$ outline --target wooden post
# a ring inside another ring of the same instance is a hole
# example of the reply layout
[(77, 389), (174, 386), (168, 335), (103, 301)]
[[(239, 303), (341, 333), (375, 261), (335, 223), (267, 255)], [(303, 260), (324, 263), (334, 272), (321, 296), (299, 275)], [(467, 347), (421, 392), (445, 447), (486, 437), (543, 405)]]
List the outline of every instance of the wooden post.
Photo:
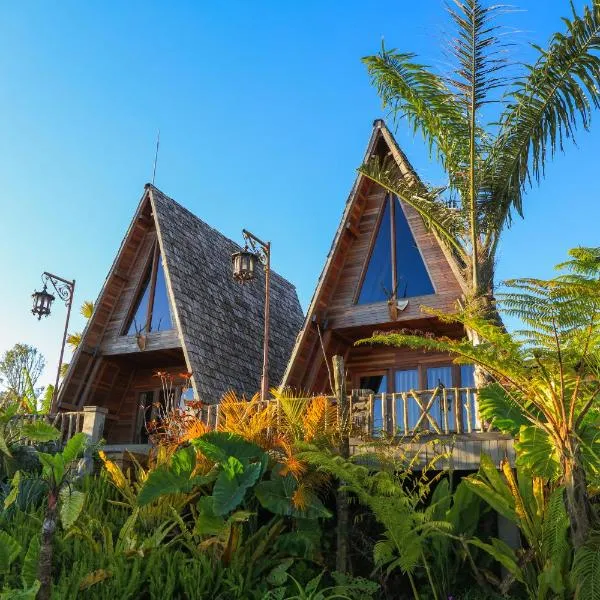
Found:
[[(90, 445), (98, 443), (102, 438), (106, 416), (108, 413), (108, 408), (93, 406), (85, 406), (83, 410), (82, 432), (87, 436), (88, 440), (83, 456), (79, 461), (77, 470), (79, 476), (93, 472), (93, 461), (90, 448)], [(71, 432), (69, 427), (69, 436)]]
[[(335, 355), (332, 357), (334, 376), (335, 394), (337, 403), (338, 419), (340, 438), (339, 453), (344, 459), (348, 459), (350, 454), (349, 436), (350, 432), (350, 412), (349, 401), (346, 391), (346, 381), (343, 356)], [(347, 492), (338, 489), (336, 495), (337, 517), (337, 537), (336, 570), (340, 572), (350, 572), (349, 553), (349, 508)], [(341, 480), (338, 485), (344, 485)]]
[(83, 408), (84, 415), (82, 428), (82, 432), (87, 435), (91, 443), (97, 443), (102, 438), (104, 427), (105, 419), (108, 412), (108, 408), (93, 406), (87, 406)]

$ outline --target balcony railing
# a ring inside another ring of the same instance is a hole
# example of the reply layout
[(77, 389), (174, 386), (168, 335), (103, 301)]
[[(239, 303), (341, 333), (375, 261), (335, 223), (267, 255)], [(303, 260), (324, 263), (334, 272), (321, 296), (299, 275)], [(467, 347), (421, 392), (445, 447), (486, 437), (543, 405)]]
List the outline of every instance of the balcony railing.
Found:
[[(482, 431), (482, 425), (479, 415), (477, 393), (476, 389), (471, 387), (448, 388), (440, 386), (431, 390), (413, 390), (406, 392), (373, 394), (364, 390), (355, 390), (350, 396), (350, 412), (353, 434), (373, 437), (410, 435), (419, 432), (428, 432), (440, 435), (459, 433), (470, 433)], [(205, 406), (201, 412), (201, 419), (212, 428), (223, 425), (219, 412), (219, 404)], [(263, 404), (277, 403), (277, 400), (268, 400)], [(329, 398), (330, 402), (335, 403), (335, 398)], [(279, 414), (278, 406), (275, 413)]]
[(440, 386), (432, 390), (413, 390), (406, 392), (371, 394), (353, 393), (351, 407), (352, 421), (355, 427), (367, 434), (376, 437), (383, 435), (408, 435), (420, 432), (429, 432), (437, 434), (468, 433), (482, 431), (482, 425), (479, 415), (477, 393), (475, 388), (467, 387), (449, 388)]

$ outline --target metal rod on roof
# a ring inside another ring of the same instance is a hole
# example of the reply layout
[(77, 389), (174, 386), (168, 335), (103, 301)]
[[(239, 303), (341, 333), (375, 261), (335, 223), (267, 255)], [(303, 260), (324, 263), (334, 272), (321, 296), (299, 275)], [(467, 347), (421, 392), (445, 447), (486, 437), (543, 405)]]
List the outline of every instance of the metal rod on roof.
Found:
[(160, 134), (160, 129), (158, 129), (157, 134), (156, 147), (155, 152), (155, 156), (153, 168), (152, 185), (156, 184), (155, 183), (155, 177), (157, 165), (158, 154), (159, 150)]

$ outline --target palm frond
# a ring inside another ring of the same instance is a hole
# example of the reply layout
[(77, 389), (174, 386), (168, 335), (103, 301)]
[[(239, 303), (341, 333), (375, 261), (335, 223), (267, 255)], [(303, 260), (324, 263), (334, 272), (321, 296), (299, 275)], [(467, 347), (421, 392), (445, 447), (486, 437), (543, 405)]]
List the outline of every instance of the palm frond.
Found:
[(588, 129), (593, 109), (600, 105), (600, 4), (595, 0), (592, 7), (586, 7), (581, 17), (574, 12), (571, 19), (564, 18), (567, 32), (552, 35), (548, 51), (536, 46), (539, 56), (536, 62), (528, 68), (528, 75), (517, 80), (508, 96), (509, 102), (500, 119), (500, 132), (490, 152), (485, 169), (496, 205), (496, 220), (500, 229), (509, 217), (512, 208), (523, 215), (522, 196), (525, 186), (543, 175), (546, 162), (558, 149), (562, 150), (565, 138), (573, 139), (578, 126)]
[(502, 54), (502, 48), (496, 35), (499, 26), (494, 24), (494, 20), (505, 9), (500, 5), (484, 6), (480, 0), (454, 0), (454, 6), (449, 5), (448, 10), (457, 32), (455, 39), (451, 41), (451, 51), (458, 63), (455, 75), (448, 83), (457, 90), (462, 101), (464, 113), (468, 114), (477, 110), (490, 101), (489, 93), (503, 84), (504, 80), (499, 74), (506, 65), (506, 60)]
[(363, 58), (372, 82), (376, 88), (384, 107), (390, 109), (395, 120), (406, 119), (414, 132), (423, 135), (431, 153), (436, 155), (451, 172), (459, 171), (466, 162), (468, 155), (468, 135), (467, 122), (453, 95), (446, 85), (442, 77), (435, 75), (425, 66), (414, 62), (415, 55), (410, 53), (402, 53), (392, 49), (387, 51), (382, 42), (382, 49), (378, 55)]
[(94, 304), (91, 300), (87, 300), (82, 303), (80, 310), (80, 313), (84, 318), (89, 320), (91, 317), (93, 313), (94, 308)]

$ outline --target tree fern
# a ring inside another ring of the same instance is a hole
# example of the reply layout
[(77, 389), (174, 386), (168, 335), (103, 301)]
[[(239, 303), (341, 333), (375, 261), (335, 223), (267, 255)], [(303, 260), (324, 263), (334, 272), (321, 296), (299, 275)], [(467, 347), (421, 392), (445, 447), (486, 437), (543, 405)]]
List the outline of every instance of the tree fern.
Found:
[(600, 539), (593, 537), (587, 544), (578, 549), (575, 555), (572, 574), (574, 587), (576, 587), (576, 598), (579, 600), (600, 600)]

